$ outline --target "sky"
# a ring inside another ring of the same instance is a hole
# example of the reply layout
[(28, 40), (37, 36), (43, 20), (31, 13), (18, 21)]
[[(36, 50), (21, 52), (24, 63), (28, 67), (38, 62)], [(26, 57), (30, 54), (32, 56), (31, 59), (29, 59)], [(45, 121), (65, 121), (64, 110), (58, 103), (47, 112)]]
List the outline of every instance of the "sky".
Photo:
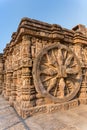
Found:
[(30, 18), (39, 20), (45, 22), (53, 24), (58, 24), (65, 28), (71, 29), (78, 24), (85, 24), (83, 25), (87, 26), (87, 0), (0, 0), (0, 53), (2, 53), (4, 48), (5, 48), (6, 44), (10, 42), (12, 33), (16, 31), (20, 22), (23, 17), (28, 17)]

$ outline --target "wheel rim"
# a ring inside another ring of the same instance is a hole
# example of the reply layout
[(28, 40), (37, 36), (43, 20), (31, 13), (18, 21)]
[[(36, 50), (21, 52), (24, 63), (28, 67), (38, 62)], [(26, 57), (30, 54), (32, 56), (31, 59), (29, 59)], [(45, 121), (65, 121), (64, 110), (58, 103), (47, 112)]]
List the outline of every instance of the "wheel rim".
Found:
[(74, 53), (67, 47), (58, 43), (51, 45), (43, 49), (42, 50), (36, 58), (34, 62), (33, 68), (33, 72), (34, 84), (38, 93), (40, 93), (42, 96), (50, 98), (52, 101), (57, 102), (63, 102), (68, 101), (75, 97), (78, 92), (79, 91), (82, 78), (81, 73), (81, 69), (79, 61)]

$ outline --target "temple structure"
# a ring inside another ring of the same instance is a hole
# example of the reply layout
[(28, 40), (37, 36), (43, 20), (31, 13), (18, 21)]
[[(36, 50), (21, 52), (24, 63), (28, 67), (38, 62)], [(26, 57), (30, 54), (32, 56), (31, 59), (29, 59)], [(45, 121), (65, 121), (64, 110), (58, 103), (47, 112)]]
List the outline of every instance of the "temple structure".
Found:
[(9, 102), (23, 118), (34, 115), (39, 113), (43, 113), (54, 112), (60, 110), (67, 110), (77, 106), (81, 104), (87, 104), (87, 28), (83, 25), (78, 25), (71, 30), (63, 28), (59, 25), (55, 24), (50, 24), (31, 19), (27, 18), (23, 18), (20, 23), (16, 32), (12, 34), (12, 38), (10, 42), (4, 50), (3, 54), (0, 54), (0, 92)]

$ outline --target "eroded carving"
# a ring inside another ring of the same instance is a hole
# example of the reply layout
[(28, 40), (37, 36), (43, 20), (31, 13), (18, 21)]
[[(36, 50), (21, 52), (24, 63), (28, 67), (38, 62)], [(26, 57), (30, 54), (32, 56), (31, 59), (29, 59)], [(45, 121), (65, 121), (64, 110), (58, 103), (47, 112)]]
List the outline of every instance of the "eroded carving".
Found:
[(80, 64), (77, 58), (73, 52), (68, 48), (65, 46), (58, 43), (51, 45), (43, 49), (37, 57), (34, 63), (34, 68), (33, 72), (34, 78), (34, 83), (36, 88), (39, 93), (43, 93), (41, 94), (45, 96), (43, 97), (48, 97), (52, 99), (54, 101), (58, 102), (62, 102), (70, 100), (76, 95), (79, 90), (81, 81), (81, 71)]

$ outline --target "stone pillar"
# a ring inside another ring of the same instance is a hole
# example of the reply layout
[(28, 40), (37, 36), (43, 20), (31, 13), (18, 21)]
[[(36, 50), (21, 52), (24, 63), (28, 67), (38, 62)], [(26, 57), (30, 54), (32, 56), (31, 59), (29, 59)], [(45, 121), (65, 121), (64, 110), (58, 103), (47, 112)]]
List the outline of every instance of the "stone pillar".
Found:
[(17, 81), (16, 90), (16, 103), (19, 104), (21, 103), (21, 93), (22, 81), (22, 77), (21, 79), (22, 75), (22, 71), (23, 70), (19, 69), (17, 71), (17, 79), (16, 83)]
[(12, 67), (12, 54), (9, 52), (6, 58), (6, 62), (5, 60), (6, 64), (5, 68), (6, 74), (6, 92), (5, 97), (8, 101), (9, 100), (11, 95), (11, 91), (12, 79), (13, 74)]
[(5, 98), (6, 92), (6, 73), (4, 69), (4, 73), (3, 80), (4, 78), (3, 89), (3, 93), (2, 93)]
[(83, 77), (81, 87), (79, 94), (79, 100), (81, 104), (87, 104), (87, 69), (83, 69)]
[(3, 87), (3, 75), (4, 74), (0, 73), (0, 95), (2, 93)]
[(3, 87), (3, 56), (4, 55), (0, 54), (0, 95), (2, 93)]
[(82, 45), (80, 43), (76, 43), (74, 46), (74, 52), (79, 60), (81, 65), (82, 66), (83, 66), (82, 53)]
[(13, 72), (10, 71), (6, 72), (6, 93), (5, 97), (8, 101), (11, 95), (11, 91), (12, 79), (12, 73)]
[(11, 88), (11, 92), (10, 101), (10, 105), (14, 106), (13, 105), (17, 102), (16, 101), (18, 98), (18, 91), (17, 93), (18, 89), (19, 88), (20, 88), (18, 81), (19, 80), (18, 77), (18, 73), (20, 66), (20, 61), (21, 57), (20, 52), (20, 42), (14, 46), (14, 49), (12, 53), (12, 61), (13, 75), (13, 80)]
[(11, 92), (9, 101), (11, 106), (13, 106), (16, 99), (16, 93), (17, 81), (17, 71), (13, 71), (12, 80), (11, 88)]
[(30, 72), (29, 68), (22, 68), (22, 81), (21, 94), (21, 102), (22, 108), (28, 108), (32, 106), (30, 102), (30, 74), (29, 76)]
[(86, 100), (86, 88), (87, 90), (86, 86), (85, 73), (84, 63), (83, 58), (83, 47), (80, 43), (76, 43), (74, 46), (74, 51), (78, 59), (79, 59), (82, 70), (82, 81), (79, 93), (78, 92), (79, 97), (78, 95), (80, 103), (82, 103), (86, 102), (85, 98)]
[(87, 45), (84, 45), (83, 48), (83, 52), (82, 50), (83, 56), (84, 67), (86, 67), (87, 69)]
[[(31, 38), (28, 36), (26, 35), (22, 37), (21, 50), (21, 69), (19, 73), (18, 71), (18, 80), (17, 78), (18, 82), (19, 86), (18, 84), (17, 94), (18, 92), (17, 96), (17, 100), (16, 103), (17, 101), (16, 107), (18, 103), (19, 105), (20, 103), (19, 108), (20, 106), (20, 111), (17, 112), (23, 116), (21, 117), (26, 117), (25, 110), (28, 111), (26, 110), (30, 110), (28, 109), (36, 104), (34, 104), (35, 102), (31, 97), (32, 94), (31, 93), (32, 88), (31, 79), (32, 75), (31, 77), (32, 70), (32, 66), (31, 51)], [(21, 81), (21, 82), (19, 81), (20, 79)], [(21, 75), (20, 73), (21, 71)]]

